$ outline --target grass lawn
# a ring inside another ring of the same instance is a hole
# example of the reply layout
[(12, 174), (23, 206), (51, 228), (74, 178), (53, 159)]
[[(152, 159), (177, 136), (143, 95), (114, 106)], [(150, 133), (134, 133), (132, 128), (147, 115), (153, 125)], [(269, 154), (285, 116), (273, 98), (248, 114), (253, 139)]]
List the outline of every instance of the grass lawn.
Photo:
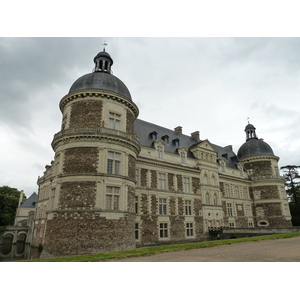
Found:
[(101, 253), (97, 254), (83, 255), (64, 257), (45, 259), (28, 260), (25, 262), (89, 262), (104, 261), (104, 260), (138, 256), (153, 255), (159, 253), (174, 251), (186, 250), (193, 249), (209, 247), (220, 245), (231, 244), (245, 242), (252, 242), (271, 239), (288, 238), (300, 235), (300, 231), (296, 233), (277, 234), (262, 236), (242, 238), (210, 241), (193, 243), (176, 244), (156, 246), (138, 248), (129, 250), (125, 250), (112, 252)]

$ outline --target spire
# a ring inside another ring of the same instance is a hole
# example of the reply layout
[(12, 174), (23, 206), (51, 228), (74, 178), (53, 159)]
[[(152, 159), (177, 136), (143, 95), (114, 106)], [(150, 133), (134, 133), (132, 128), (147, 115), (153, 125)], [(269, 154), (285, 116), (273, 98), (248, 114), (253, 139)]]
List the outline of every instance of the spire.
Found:
[(102, 45), (104, 46), (103, 51), (98, 53), (95, 57), (94, 59), (95, 67), (94, 72), (102, 72), (111, 73), (111, 66), (113, 65), (113, 61), (109, 54), (105, 51), (105, 46), (107, 46), (108, 45), (104, 42)]
[(246, 136), (246, 141), (250, 140), (251, 139), (258, 139), (256, 135), (256, 131), (255, 133), (256, 128), (251, 124), (250, 124), (248, 120), (248, 124), (245, 128)]

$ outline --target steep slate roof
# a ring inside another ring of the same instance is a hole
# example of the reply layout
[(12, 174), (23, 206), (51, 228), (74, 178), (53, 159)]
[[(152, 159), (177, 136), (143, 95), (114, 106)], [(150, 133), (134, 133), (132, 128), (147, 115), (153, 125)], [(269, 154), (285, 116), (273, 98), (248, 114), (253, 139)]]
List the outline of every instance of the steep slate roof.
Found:
[(37, 194), (34, 192), (27, 200), (22, 203), (21, 204), (22, 207), (35, 207), (35, 206), (37, 199)]
[[(135, 132), (140, 136), (140, 145), (144, 147), (154, 148), (153, 142), (155, 141), (151, 137), (152, 132), (157, 132), (157, 139), (162, 139), (163, 136), (168, 135), (169, 137), (169, 143), (165, 143), (165, 152), (173, 153), (177, 153), (178, 146), (173, 142), (176, 138), (180, 140), (179, 147), (183, 146), (189, 148), (194, 145), (201, 143), (202, 141), (199, 142), (190, 136), (182, 134), (180, 134), (173, 130), (165, 128), (161, 126), (138, 119), (136, 119), (134, 125)], [(231, 168), (237, 168), (236, 164), (238, 161), (236, 154), (232, 150), (213, 144), (212, 145), (217, 151), (217, 160), (223, 156), (227, 159), (227, 166)], [(190, 150), (188, 152), (188, 157), (195, 158)]]

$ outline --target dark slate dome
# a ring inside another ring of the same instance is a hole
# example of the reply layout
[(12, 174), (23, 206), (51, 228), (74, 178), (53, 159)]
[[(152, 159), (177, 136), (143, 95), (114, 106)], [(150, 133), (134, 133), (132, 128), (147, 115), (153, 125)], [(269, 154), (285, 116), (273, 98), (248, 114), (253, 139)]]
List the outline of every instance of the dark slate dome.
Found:
[(94, 59), (95, 67), (93, 72), (85, 75), (76, 80), (70, 88), (69, 93), (76, 92), (74, 91), (89, 89), (104, 90), (113, 92), (118, 94), (121, 96), (125, 97), (132, 102), (132, 99), (129, 91), (125, 84), (119, 79), (111, 73), (111, 66), (113, 65), (113, 61), (109, 54), (103, 48), (103, 51), (97, 54)]
[(239, 160), (244, 159), (250, 157), (266, 155), (270, 156), (268, 155), (274, 156), (274, 154), (272, 148), (265, 142), (261, 139), (258, 139), (255, 131), (256, 129), (252, 124), (248, 124), (245, 128), (246, 136), (246, 141), (239, 149), (237, 155), (239, 159)]
[(274, 154), (272, 148), (266, 143), (263, 140), (259, 139), (250, 139), (244, 143), (239, 149), (237, 155), (239, 159), (240, 160), (246, 158), (255, 156), (268, 155), (274, 156)]
[(90, 89), (105, 90), (113, 92), (125, 97), (132, 101), (132, 99), (129, 91), (125, 84), (119, 79), (113, 75), (109, 73), (105, 72), (94, 72), (85, 75), (76, 80), (70, 88), (69, 93), (74, 92), (79, 90)]

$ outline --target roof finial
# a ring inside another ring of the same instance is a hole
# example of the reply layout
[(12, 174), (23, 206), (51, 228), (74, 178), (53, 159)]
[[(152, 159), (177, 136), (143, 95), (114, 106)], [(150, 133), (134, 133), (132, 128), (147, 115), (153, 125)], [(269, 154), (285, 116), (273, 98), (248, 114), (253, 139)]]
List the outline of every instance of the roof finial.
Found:
[(249, 117), (247, 117), (248, 125), (249, 123)]
[(102, 45), (104, 46), (103, 50), (105, 53), (105, 46), (107, 46), (107, 44), (104, 40), (104, 43)]

